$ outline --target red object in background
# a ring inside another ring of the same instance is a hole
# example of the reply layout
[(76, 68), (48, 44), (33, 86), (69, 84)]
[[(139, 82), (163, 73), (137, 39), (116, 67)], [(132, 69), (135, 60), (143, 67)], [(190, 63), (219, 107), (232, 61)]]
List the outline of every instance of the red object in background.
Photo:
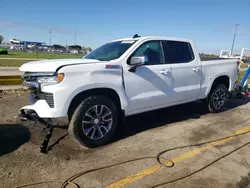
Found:
[(240, 60), (237, 60), (237, 65), (240, 65)]
[(250, 92), (249, 91), (245, 91), (245, 96), (249, 98), (250, 98)]

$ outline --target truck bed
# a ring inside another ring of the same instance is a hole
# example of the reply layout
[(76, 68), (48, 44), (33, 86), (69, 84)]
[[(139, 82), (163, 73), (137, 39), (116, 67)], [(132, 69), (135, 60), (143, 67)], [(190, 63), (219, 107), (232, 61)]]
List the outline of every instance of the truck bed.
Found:
[[(237, 58), (235, 59), (221, 59), (221, 58), (217, 60), (213, 60), (201, 61), (202, 68), (202, 72), (203, 78), (210, 78), (208, 79), (204, 79), (204, 81), (201, 86), (202, 93), (203, 91), (203, 87), (205, 88), (213, 83), (214, 79), (219, 75), (223, 76), (224, 75), (228, 76), (230, 80), (229, 90), (231, 91), (233, 88), (234, 84), (238, 77), (238, 71)], [(204, 94), (203, 92), (203, 96), (206, 96), (207, 94), (208, 93)]]

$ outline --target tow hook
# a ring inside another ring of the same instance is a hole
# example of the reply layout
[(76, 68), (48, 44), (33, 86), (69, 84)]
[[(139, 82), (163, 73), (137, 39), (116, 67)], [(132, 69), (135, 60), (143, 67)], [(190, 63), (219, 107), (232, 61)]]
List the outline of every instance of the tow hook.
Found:
[(48, 131), (40, 147), (40, 152), (44, 154), (47, 154), (48, 150), (47, 150), (49, 142), (51, 138), (53, 131), (54, 127), (57, 125), (52, 122), (49, 118), (47, 122), (45, 119), (39, 117), (36, 112), (32, 110), (28, 110), (26, 111), (22, 109), (20, 112), (21, 112), (18, 116), (18, 118), (22, 121), (28, 121), (32, 122), (39, 123), (42, 125), (43, 130), (48, 129)]

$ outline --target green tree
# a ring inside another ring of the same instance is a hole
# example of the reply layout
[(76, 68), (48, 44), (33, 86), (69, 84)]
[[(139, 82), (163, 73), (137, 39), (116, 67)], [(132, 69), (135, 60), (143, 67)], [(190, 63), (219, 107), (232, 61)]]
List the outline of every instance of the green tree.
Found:
[(77, 45), (71, 45), (73, 46), (69, 46), (70, 51), (71, 50), (75, 50), (79, 51), (83, 48), (81, 46)]
[(92, 52), (92, 48), (88, 47), (87, 50), (90, 52)]
[(0, 33), (0, 45), (4, 39), (4, 38)]

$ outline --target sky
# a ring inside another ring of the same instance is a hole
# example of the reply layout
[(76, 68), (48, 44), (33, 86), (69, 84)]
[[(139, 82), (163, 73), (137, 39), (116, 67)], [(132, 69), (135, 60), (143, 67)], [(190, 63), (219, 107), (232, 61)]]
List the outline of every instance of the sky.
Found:
[(122, 38), (131, 37), (136, 33), (142, 36), (156, 36), (177, 37), (190, 39), (194, 41), (199, 51), (205, 53), (218, 53), (222, 49), (231, 49), (236, 22), (239, 24), (234, 48), (237, 53), (242, 47), (250, 48), (250, 0), (211, 0), (207, 1), (203, 0), (118, 0), (95, 0), (91, 1), (75, 0), (0, 0), (0, 33), (5, 37), (5, 41), (9, 41), (12, 38), (31, 41), (39, 41), (49, 43), (49, 27), (51, 27), (51, 44), (71, 45), (75, 43), (75, 35), (77, 44), (88, 47), (95, 48), (111, 40)]

